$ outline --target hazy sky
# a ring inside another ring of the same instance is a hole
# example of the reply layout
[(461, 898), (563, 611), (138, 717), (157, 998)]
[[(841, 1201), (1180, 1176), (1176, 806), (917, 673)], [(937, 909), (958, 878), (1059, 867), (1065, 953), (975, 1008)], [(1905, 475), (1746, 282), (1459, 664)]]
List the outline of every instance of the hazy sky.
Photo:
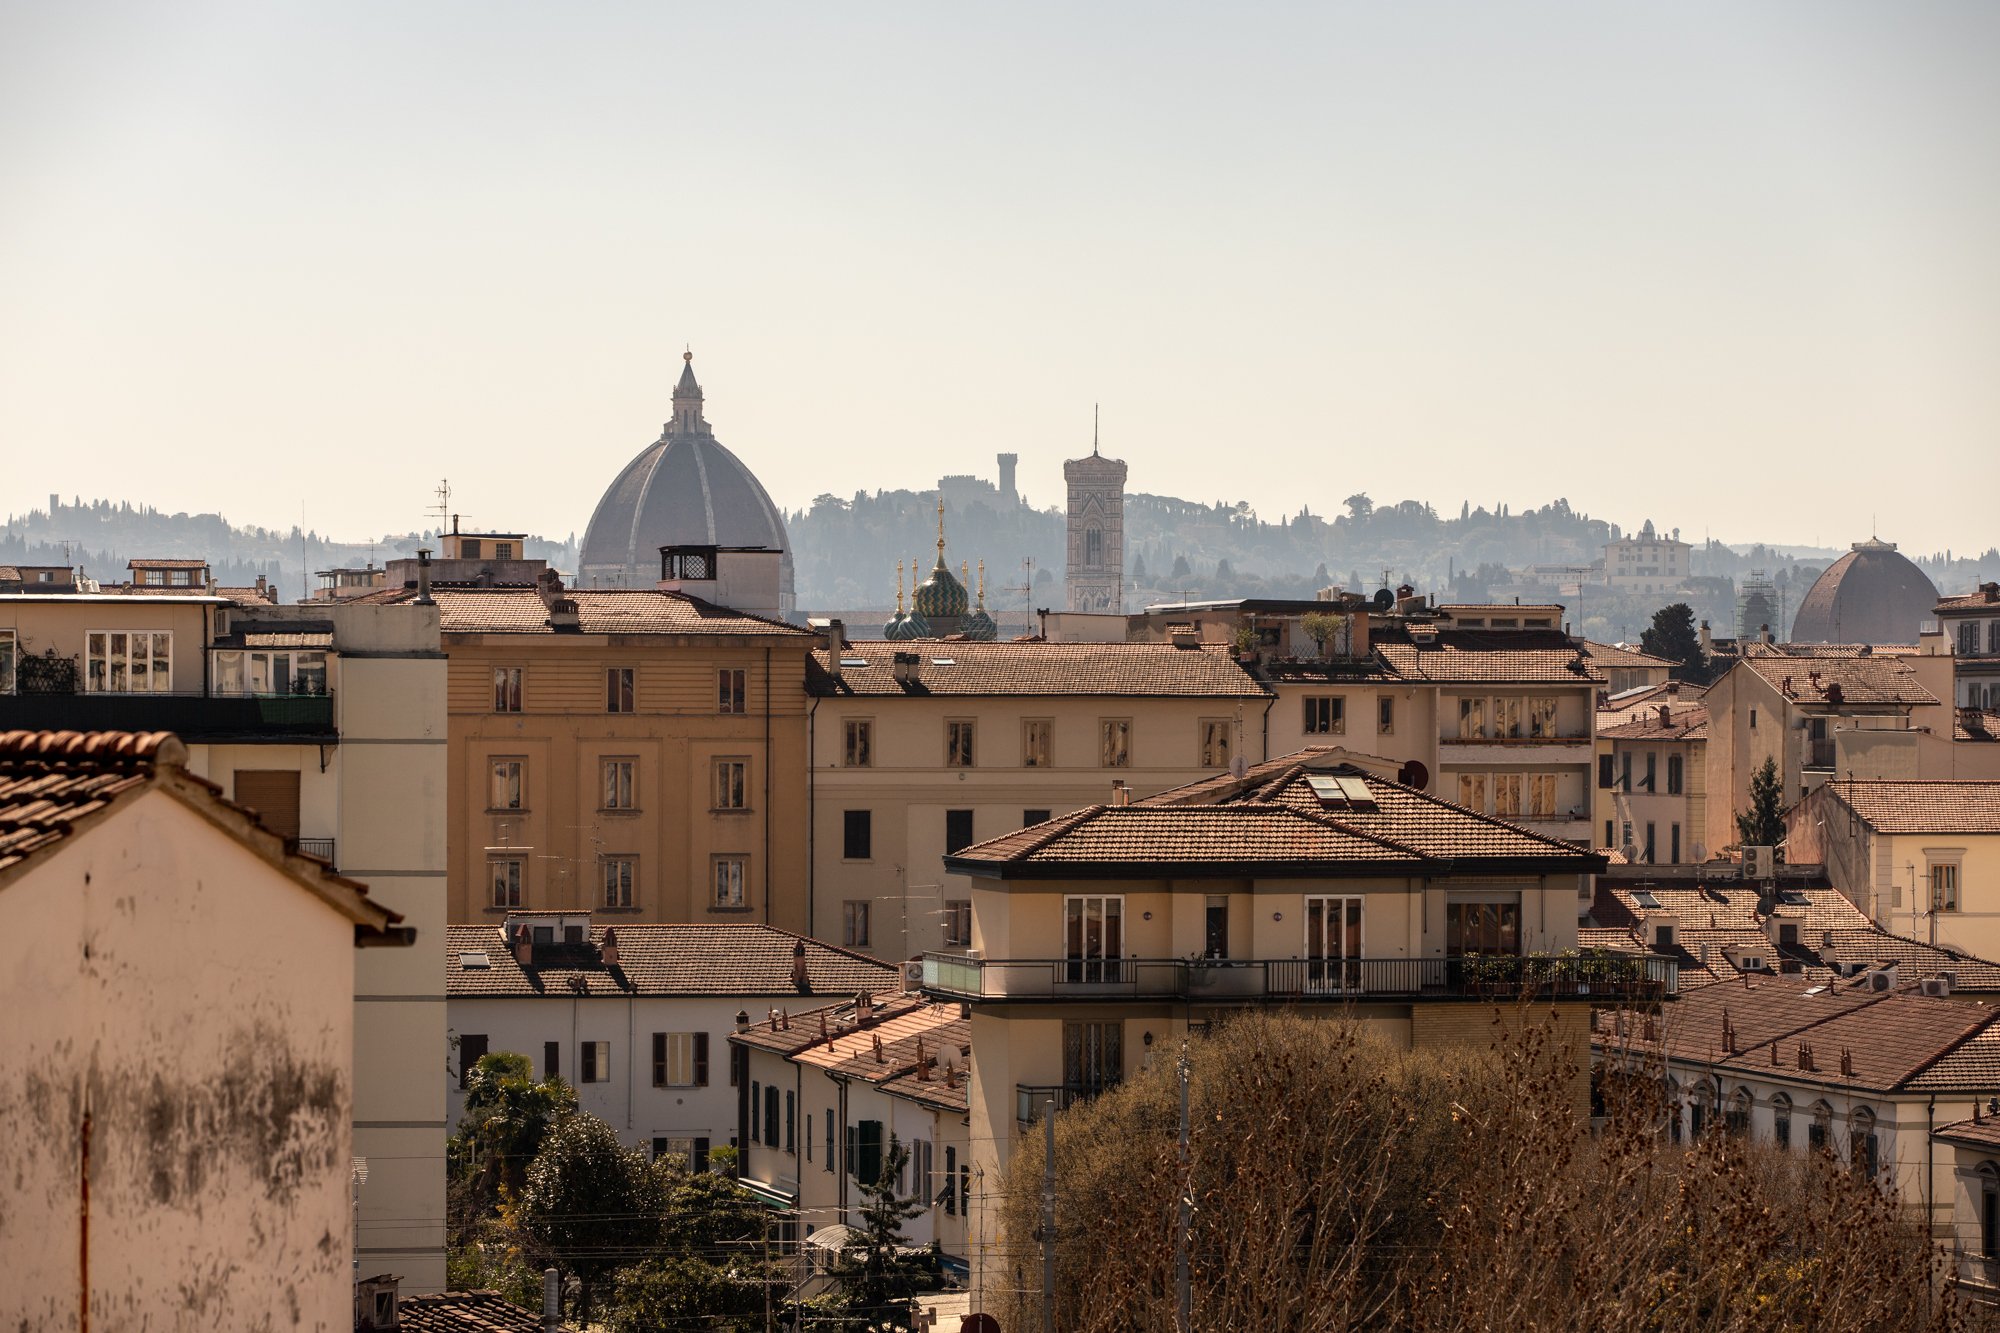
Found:
[(2000, 4), (1799, 3), (1220, 5), (855, 4), (151, 3), (0, 2), (0, 511), (42, 504), (51, 490), (223, 513), (357, 538), (417, 526), (441, 476), (478, 525), (579, 534), (609, 478), (660, 431), (683, 344), (692, 344), (714, 427), (788, 509), (822, 492), (927, 485), (1015, 450), (1032, 500), (1059, 499), (1061, 459), (1088, 449), (1093, 400), (1137, 490), (1331, 513), (1347, 494), (1527, 506), (1555, 498), (1630, 526), (1649, 516), (1688, 535), (1840, 544), (1878, 530), (1912, 551), (1992, 545), (2000, 447)]

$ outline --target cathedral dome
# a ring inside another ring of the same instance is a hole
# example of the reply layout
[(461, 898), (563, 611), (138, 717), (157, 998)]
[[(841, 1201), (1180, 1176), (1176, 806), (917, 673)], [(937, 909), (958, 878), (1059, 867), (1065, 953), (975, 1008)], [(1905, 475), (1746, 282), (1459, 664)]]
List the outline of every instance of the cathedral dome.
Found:
[(997, 636), (997, 625), (982, 605), (976, 607), (961, 621), (960, 631), (966, 638), (981, 641), (993, 641)]
[(579, 585), (585, 587), (653, 587), (661, 576), (659, 547), (673, 545), (708, 545), (781, 550), (780, 597), (787, 614), (794, 605), (793, 563), (782, 515), (752, 471), (716, 439), (702, 415), (702, 392), (693, 375), (689, 353), (673, 396), (674, 416), (658, 439), (625, 465), (597, 505), (585, 533), (580, 556)]
[(1932, 581), (1890, 542), (1872, 541), (1854, 543), (1852, 550), (1823, 571), (1800, 604), (1789, 638), (1799, 643), (1915, 644), (1921, 622), (1931, 615), (1939, 596)]

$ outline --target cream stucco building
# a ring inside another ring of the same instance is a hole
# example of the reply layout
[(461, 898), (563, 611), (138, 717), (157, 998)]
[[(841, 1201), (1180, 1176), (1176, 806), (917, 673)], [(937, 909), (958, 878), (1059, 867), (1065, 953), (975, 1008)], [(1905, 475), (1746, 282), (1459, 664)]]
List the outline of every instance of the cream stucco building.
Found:
[(10, 1200), (0, 1212), (0, 1319), (10, 1328), (246, 1328), (271, 1326), (274, 1311), (301, 1329), (346, 1328), (352, 1307), (351, 1195), (357, 945), (407, 943), (407, 931), (359, 885), (298, 852), (187, 769), (188, 751), (169, 734), (0, 732), (0, 1005), (0, 1110), (9, 1125), (0, 1152)]
[(13, 649), (16, 669), (0, 679), (0, 727), (161, 729), (174, 731), (187, 747), (187, 770), (214, 783), (295, 847), (365, 882), (418, 933), (413, 948), (364, 954), (355, 967), (354, 1154), (371, 1162), (360, 1198), (359, 1253), (370, 1272), (395, 1270), (412, 1292), (444, 1289), (444, 1104), (433, 1073), (444, 1031), (443, 928), (445, 921), (445, 671), (435, 607), (349, 603), (277, 606), (252, 597), (213, 595), (198, 578), (176, 592), (172, 583), (140, 584), (122, 594), (0, 595), (0, 650)]

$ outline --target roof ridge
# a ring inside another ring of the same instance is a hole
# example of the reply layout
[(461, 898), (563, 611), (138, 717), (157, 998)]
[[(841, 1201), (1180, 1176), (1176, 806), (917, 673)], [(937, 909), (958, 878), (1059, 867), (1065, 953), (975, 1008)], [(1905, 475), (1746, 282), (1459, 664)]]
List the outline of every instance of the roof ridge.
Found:
[(1908, 1071), (1894, 1086), (1900, 1088), (1929, 1070), (1962, 1047), (1993, 1029), (1996, 1021), (2000, 1021), (2000, 1010), (1992, 1010), (1981, 1016), (1981, 1021), (1945, 1043), (1943, 1047)]

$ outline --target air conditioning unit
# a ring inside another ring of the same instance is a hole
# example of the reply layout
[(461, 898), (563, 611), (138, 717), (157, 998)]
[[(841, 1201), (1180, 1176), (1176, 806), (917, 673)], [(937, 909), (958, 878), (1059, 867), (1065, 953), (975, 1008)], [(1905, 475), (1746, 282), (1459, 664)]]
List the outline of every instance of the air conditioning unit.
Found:
[(1920, 993), (1927, 997), (1946, 998), (1951, 994), (1952, 984), (1950, 977), (1940, 976), (1921, 979)]
[(1885, 992), (1893, 989), (1896, 983), (1896, 979), (1893, 970), (1884, 968), (1867, 973), (1865, 978), (1868, 989), (1874, 992)]
[(924, 965), (921, 960), (910, 960), (903, 964), (903, 977), (906, 990), (912, 991), (921, 989), (923, 983)]
[(1743, 877), (1747, 879), (1768, 879), (1773, 877), (1775, 872), (1775, 848), (1768, 846), (1746, 846), (1743, 850)]

